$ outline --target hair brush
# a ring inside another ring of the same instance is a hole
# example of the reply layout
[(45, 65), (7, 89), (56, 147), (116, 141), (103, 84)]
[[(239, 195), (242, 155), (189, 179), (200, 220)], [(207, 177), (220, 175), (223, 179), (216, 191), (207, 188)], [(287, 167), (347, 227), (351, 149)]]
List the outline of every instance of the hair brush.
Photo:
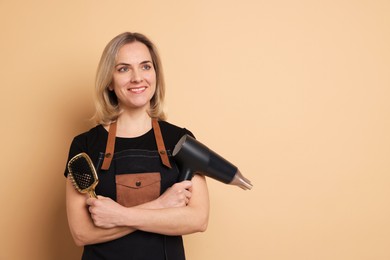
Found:
[(94, 166), (93, 165), (92, 161), (89, 156), (85, 153), (80, 153), (73, 157), (68, 163), (68, 169), (70, 178), (76, 190), (82, 193), (88, 193), (92, 197), (97, 198), (95, 192), (95, 188), (98, 183), (98, 177)]

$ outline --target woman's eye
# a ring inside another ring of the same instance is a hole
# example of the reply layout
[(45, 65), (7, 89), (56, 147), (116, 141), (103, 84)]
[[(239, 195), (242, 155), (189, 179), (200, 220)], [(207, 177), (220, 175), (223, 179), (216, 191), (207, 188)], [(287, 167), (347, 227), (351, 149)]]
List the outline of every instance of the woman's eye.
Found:
[(120, 72), (125, 72), (129, 71), (129, 68), (127, 67), (121, 67), (117, 70)]
[(151, 65), (147, 64), (144, 64), (142, 67), (143, 70), (150, 70), (152, 68)]

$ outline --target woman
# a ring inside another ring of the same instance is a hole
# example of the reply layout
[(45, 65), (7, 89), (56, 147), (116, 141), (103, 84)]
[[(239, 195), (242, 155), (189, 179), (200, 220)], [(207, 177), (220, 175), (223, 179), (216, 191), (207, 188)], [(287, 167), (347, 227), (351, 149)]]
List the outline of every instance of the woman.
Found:
[(209, 211), (209, 200), (206, 182), (203, 176), (195, 175), (191, 181), (178, 182), (179, 176), (178, 168), (171, 156), (174, 146), (182, 136), (192, 132), (166, 122), (163, 107), (165, 87), (160, 59), (156, 49), (152, 42), (142, 34), (134, 33), (123, 33), (111, 40), (103, 52), (97, 72), (96, 85), (96, 112), (94, 118), (99, 125), (73, 139), (69, 154), (69, 159), (79, 153), (84, 152), (90, 156), (98, 172), (99, 182), (96, 188), (98, 200), (77, 192), (68, 177), (66, 188), (66, 201), (68, 220), (71, 232), (76, 244), (84, 247), (83, 259), (185, 259), (182, 235), (206, 231)]

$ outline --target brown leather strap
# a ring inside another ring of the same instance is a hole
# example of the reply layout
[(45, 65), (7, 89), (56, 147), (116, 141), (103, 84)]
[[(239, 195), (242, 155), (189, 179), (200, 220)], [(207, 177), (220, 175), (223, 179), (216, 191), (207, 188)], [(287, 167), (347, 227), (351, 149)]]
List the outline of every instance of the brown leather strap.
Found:
[(103, 162), (101, 169), (104, 170), (108, 170), (110, 166), (114, 153), (115, 146), (116, 132), (116, 125), (117, 127), (116, 121), (110, 124), (109, 128), (108, 138), (107, 142), (106, 149)]
[[(116, 122), (113, 122), (109, 127), (108, 139), (107, 142), (106, 149), (103, 162), (101, 169), (104, 170), (108, 170), (110, 166), (114, 153), (115, 148), (116, 130), (117, 126)], [(159, 154), (162, 162), (166, 167), (171, 168), (172, 168), (166, 151), (161, 131), (159, 124), (156, 118), (152, 118), (152, 125), (156, 141)]]
[(163, 164), (169, 168), (172, 168), (166, 151), (162, 135), (160, 127), (157, 119), (155, 118), (152, 119), (152, 124), (154, 132), (157, 145), (159, 154)]

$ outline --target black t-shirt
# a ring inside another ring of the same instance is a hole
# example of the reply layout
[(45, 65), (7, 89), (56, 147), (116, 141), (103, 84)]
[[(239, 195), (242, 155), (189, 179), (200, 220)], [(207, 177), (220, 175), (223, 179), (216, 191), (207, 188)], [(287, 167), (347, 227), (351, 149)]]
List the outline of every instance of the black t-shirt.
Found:
[[(97, 165), (99, 156), (101, 152), (105, 152), (106, 144), (108, 136), (108, 133), (102, 125), (97, 125), (97, 126), (84, 133), (79, 135), (74, 138), (69, 151), (68, 161), (74, 156), (82, 152), (86, 152), (97, 167)], [(115, 152), (119, 152), (126, 149), (135, 149), (156, 150), (157, 146), (154, 137), (153, 129), (138, 137), (132, 138), (126, 138), (116, 137), (115, 148)], [(159, 121), (162, 134), (167, 151), (172, 153), (174, 147), (181, 137), (186, 134), (193, 135), (189, 130), (176, 126), (165, 121)], [(64, 176), (67, 176), (68, 172), (66, 168)]]
[[(166, 259), (167, 255), (169, 260), (185, 260), (183, 244), (181, 236), (167, 236), (141, 231), (137, 231), (118, 239), (104, 243), (85, 246), (82, 259), (108, 259), (112, 260), (117, 259)], [(99, 169), (101, 165), (102, 157), (106, 148), (108, 133), (102, 125), (99, 125), (86, 132), (75, 137), (70, 148), (68, 161), (74, 156), (82, 152), (87, 153), (95, 165), (99, 178), (99, 183), (96, 189), (96, 194), (106, 196), (116, 200), (116, 194), (115, 179), (110, 174), (106, 174)], [(161, 131), (166, 149), (173, 167), (169, 170), (169, 174), (162, 174), (161, 185), (161, 194), (178, 180), (179, 174), (178, 170), (171, 157), (172, 152), (176, 144), (183, 135), (188, 134), (193, 136), (191, 132), (184, 128), (181, 128), (164, 121), (159, 121)], [(138, 137), (132, 138), (126, 138), (116, 137), (115, 142), (115, 154), (130, 149), (144, 151), (157, 151), (157, 146), (154, 135), (153, 129)], [(65, 170), (65, 177), (69, 172)], [(167, 171), (167, 169), (162, 170)]]

